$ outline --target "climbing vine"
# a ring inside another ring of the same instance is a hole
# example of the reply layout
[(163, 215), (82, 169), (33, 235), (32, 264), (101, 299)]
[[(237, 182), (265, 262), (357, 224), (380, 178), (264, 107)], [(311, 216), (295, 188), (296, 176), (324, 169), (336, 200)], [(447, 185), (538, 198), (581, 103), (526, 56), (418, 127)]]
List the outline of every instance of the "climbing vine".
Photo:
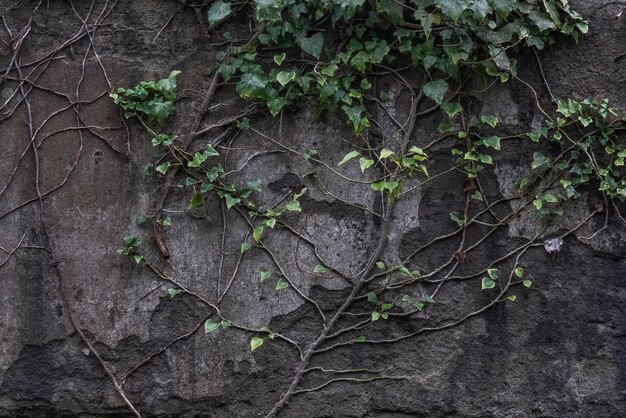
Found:
[[(626, 197), (626, 180), (622, 169), (626, 150), (616, 139), (625, 119), (604, 100), (555, 100), (546, 111), (533, 87), (518, 78), (518, 62), (514, 57), (523, 49), (539, 50), (567, 36), (576, 41), (587, 31), (587, 22), (564, 1), (413, 0), (259, 1), (233, 4), (219, 0), (207, 7), (209, 28), (214, 30), (230, 19), (249, 19), (256, 30), (249, 40), (237, 40), (227, 31), (221, 33), (227, 47), (217, 54), (208, 74), (213, 74), (209, 93), (219, 82), (220, 88), (232, 87), (243, 100), (253, 104), (251, 110), (223, 123), (257, 136), (312, 165), (350, 182), (367, 184), (382, 197), (378, 243), (358, 275), (347, 275), (320, 257), (314, 241), (296, 233), (282, 215), (303, 210), (299, 201), (308, 190), (305, 186), (285, 203), (269, 207), (259, 201), (264, 185), (257, 177), (239, 185), (229, 181), (213, 139), (203, 150), (191, 153), (170, 136), (146, 127), (156, 147), (167, 147), (171, 158), (154, 168), (160, 176), (176, 165), (187, 173), (185, 184), (191, 191), (189, 210), (200, 208), (213, 195), (223, 200), (227, 209), (236, 209), (251, 229), (240, 247), (241, 256), (254, 246), (268, 253), (276, 268), (258, 267), (261, 284), (275, 277), (276, 292), (289, 288), (314, 307), (319, 319), (319, 334), (304, 346), (266, 328), (252, 332), (250, 350), (258, 350), (267, 338), (281, 337), (295, 346), (300, 356), (291, 381), (266, 416), (275, 416), (293, 395), (322, 389), (332, 382), (347, 381), (340, 377), (328, 378), (315, 388), (301, 388), (301, 380), (318, 354), (354, 344), (388, 344), (421, 334), (451, 328), (503, 301), (516, 301), (519, 288), (532, 288), (533, 279), (522, 266), (522, 256), (531, 248), (543, 245), (549, 253), (559, 252), (564, 237), (576, 231), (596, 213), (608, 208)], [(434, 179), (450, 172), (464, 172), (465, 209), (449, 213), (457, 229), (416, 249), (405, 259), (389, 264), (383, 260), (395, 204)], [(355, 135), (354, 150), (342, 155), (321, 157), (320, 150), (294, 148), (259, 130), (248, 116), (258, 111), (258, 102), (274, 117), (293, 118), (289, 109), (314, 105), (316, 118), (339, 109)], [(264, 241), (265, 234), (295, 233), (314, 249), (319, 262), (310, 273), (322, 276), (330, 271), (343, 277), (350, 287), (342, 303), (330, 309), (307, 295), (301, 284), (294, 283)], [(477, 114), (470, 108), (472, 90), (514, 80), (520, 81), (534, 98), (543, 120), (537, 129), (506, 136), (499, 135), (500, 120), (495, 115)], [(436, 304), (441, 287), (450, 281), (478, 279), (478, 289), (490, 293), (489, 302), (460, 317), (436, 322), (411, 333), (370, 338), (367, 330), (384, 321), (406, 321)], [(544, 226), (529, 241), (467, 276), (454, 276), (456, 269), (494, 231), (531, 210)], [(488, 201), (480, 181), (493, 165), (504, 142), (531, 141), (539, 144), (529, 163), (528, 175), (518, 180), (516, 197)], [(141, 113), (163, 125), (165, 106), (153, 86), (168, 85), (176, 71), (168, 79), (140, 84), (132, 90), (119, 89), (110, 96), (124, 108), (126, 117), (136, 117), (144, 124)], [(564, 212), (566, 201), (580, 198), (582, 187), (593, 186), (602, 196), (598, 209), (557, 238), (543, 240), (547, 225)], [(457, 250), (442, 264), (428, 272), (415, 269), (417, 256), (438, 241), (452, 237), (461, 238)], [(386, 78), (396, 79), (412, 99), (406, 123), (400, 123), (388, 112), (391, 93), (379, 83)], [(449, 142), (448, 151), (457, 158), (456, 164), (439, 173), (428, 172), (428, 149), (443, 141)], [(414, 140), (416, 120), (438, 113), (442, 115), (430, 142)], [(146, 264), (162, 278), (178, 286), (170, 295), (187, 290), (145, 260), (135, 239), (128, 237), (123, 252)], [(219, 304), (228, 288), (215, 301), (205, 301), (216, 313), (203, 325), (206, 333), (234, 325), (220, 313)], [(376, 172), (363, 178), (348, 177), (340, 167), (356, 163), (362, 173)], [(387, 129), (371, 117), (383, 108), (396, 127)], [(471, 227), (488, 226), (485, 235), (470, 245), (467, 238)], [(402, 378), (398, 376), (365, 373), (353, 382)], [(493, 209), (517, 199), (510, 214), (496, 215)], [(554, 155), (544, 155), (540, 144), (550, 143)], [(152, 86), (154, 99), (141, 91), (147, 85)]]
[[(124, 390), (128, 378), (154, 358), (199, 330), (205, 333), (244, 332), (253, 355), (273, 343), (286, 346), (295, 365), (265, 415), (275, 417), (294, 396), (320, 391), (332, 384), (404, 379), (406, 375), (364, 368), (326, 369), (323, 354), (367, 346), (387, 345), (456, 327), (498, 305), (513, 302), (539, 284), (528, 255), (539, 249), (556, 256), (565, 240), (603, 213), (605, 224), (588, 239), (607, 228), (610, 213), (626, 224), (621, 212), (626, 193), (624, 115), (603, 99), (542, 98), (541, 90), (550, 86), (535, 86), (522, 76), (521, 57), (535, 56), (541, 70), (539, 51), (554, 43), (575, 43), (588, 31), (587, 21), (564, 0), (270, 0), (232, 2), (217, 0), (191, 5), (181, 1), (181, 8), (193, 8), (216, 48), (206, 62), (207, 85), (200, 89), (201, 99), (186, 107), (180, 104), (180, 87), (186, 74), (176, 69), (154, 81), (142, 81), (133, 86), (111, 86), (91, 38), (99, 23), (113, 10), (107, 3), (93, 28), (84, 21), (79, 36), (87, 39), (107, 81), (109, 98), (120, 108), (123, 122), (140, 128), (155, 152), (141, 173), (155, 184), (149, 211), (135, 218), (144, 233), (125, 236), (117, 253), (151, 272), (163, 284), (166, 297), (192, 296), (209, 309), (192, 331), (175, 339), (123, 373), (111, 370), (70, 313), (72, 324), (108, 374), (121, 397), (136, 416), (142, 416)], [(188, 225), (173, 214), (181, 212), (221, 227), (220, 260), (197, 260), (217, 267), (215, 295), (195, 288), (174, 272), (170, 232)], [(277, 320), (262, 327), (249, 326), (225, 307), (234, 288), (242, 281), (252, 281), (274, 292), (291, 292), (303, 303), (312, 322), (297, 333)], [(307, 221), (320, 201), (330, 201), (359, 212), (373, 232), (363, 256), (355, 252), (341, 255), (359, 265), (350, 269), (329, 255)], [(457, 196), (453, 206), (440, 201), (448, 230), (420, 237), (403, 252), (390, 251), (403, 221), (397, 207), (408, 202), (418, 207), (423, 191)], [(481, 111), (480, 99), (490, 88), (506, 82), (526, 92), (537, 116), (529, 126), (511, 127), (497, 115)], [(247, 170), (255, 159), (277, 154), (299, 164), (297, 185), (279, 198), (268, 192), (267, 173)], [(342, 124), (351, 137), (315, 144), (284, 134), (288, 126), (303, 115), (325, 124)], [(17, 56), (27, 31), (15, 38), (15, 54), (5, 78), (20, 83), (22, 102), (27, 105), (31, 141), (38, 165), (37, 136), (44, 123), (35, 129), (24, 85), (38, 89), (36, 82), (23, 77)], [(523, 221), (531, 224), (531, 233), (489, 256), (487, 264), (479, 255), (495, 233)], [(508, 153), (516, 153), (523, 168), (509, 193), (498, 189), (497, 165)], [(236, 111), (219, 121), (212, 117), (219, 104), (218, 93), (237, 97)], [(257, 152), (231, 168), (241, 138), (258, 140)], [(75, 97), (63, 96), (76, 114), (77, 130), (97, 131), (80, 118), (79, 82)], [(564, 224), (569, 209), (586, 197), (594, 202), (592, 210)], [(339, 300), (335, 290), (312, 291), (311, 279), (341, 282)], [(41, 192), (37, 173), (37, 189), (43, 227), (47, 236), (44, 198), (55, 189)], [(180, 203), (173, 189), (184, 190), (184, 211), (170, 211), (168, 205)], [(452, 294), (467, 302), (456, 309), (445, 309)], [(256, 262), (253, 278), (241, 271), (244, 260)], [(232, 266), (225, 261), (232, 243), (237, 244)], [(110, 146), (117, 153), (131, 160), (132, 154)], [(350, 193), (339, 194), (336, 184), (344, 184)], [(169, 26), (171, 19), (157, 33), (155, 39)]]

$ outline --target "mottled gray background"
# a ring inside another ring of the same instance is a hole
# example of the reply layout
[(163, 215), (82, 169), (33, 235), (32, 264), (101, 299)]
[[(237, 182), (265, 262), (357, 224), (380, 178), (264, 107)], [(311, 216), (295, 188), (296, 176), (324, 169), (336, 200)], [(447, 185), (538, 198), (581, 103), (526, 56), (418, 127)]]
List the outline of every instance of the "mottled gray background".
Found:
[[(35, 169), (23, 104), (0, 124), (0, 188), (6, 184), (23, 151), (27, 151), (10, 185), (0, 199), (0, 245), (10, 251), (25, 235), (22, 245), (0, 270), (0, 417), (131, 416), (103, 370), (75, 333), (61, 301), (59, 278), (46, 248), (53, 248), (76, 320), (118, 376), (178, 336), (192, 331), (209, 312), (189, 294), (170, 299), (163, 284), (147, 271), (114, 254), (124, 235), (146, 233), (133, 222), (136, 215), (148, 211), (158, 183), (140, 178), (139, 168), (155, 158), (148, 136), (131, 120), (128, 142), (119, 112), (106, 96), (80, 108), (84, 123), (121, 129), (99, 131), (106, 140), (83, 131), (79, 160), (65, 184), (44, 198), (51, 244), (44, 240), (37, 201), (15, 208), (35, 196)], [(625, 290), (626, 271), (624, 226), (615, 221), (591, 240), (585, 238), (603, 225), (603, 216), (566, 239), (561, 252), (553, 258), (537, 247), (523, 261), (536, 282), (532, 291), (519, 291), (516, 303), (503, 303), (452, 330), (420, 336), (394, 345), (352, 346), (318, 357), (314, 364), (330, 368), (369, 368), (409, 377), (403, 380), (379, 381), (361, 385), (335, 383), (322, 391), (294, 397), (279, 416), (294, 417), (626, 417)], [(129, 376), (124, 390), (144, 416), (251, 417), (268, 411), (289, 382), (295, 360), (293, 348), (276, 340), (251, 353), (248, 334), (231, 329), (206, 335), (201, 330), (175, 344)], [(191, 8), (181, 10), (153, 43), (154, 37), (180, 4), (172, 0), (119, 1), (92, 39), (112, 86), (130, 86), (142, 80), (164, 78), (172, 69), (180, 69), (177, 117), (165, 127), (174, 133), (185, 131), (207, 81), (203, 74), (214, 59), (220, 37), (205, 33)], [(267, 186), (260, 199), (268, 204), (305, 185), (311, 190), (302, 200), (303, 213), (289, 218), (291, 223), (318, 243), (322, 257), (352, 275), (361, 270), (377, 238), (378, 220), (369, 213), (324, 195), (303, 177), (313, 166), (283, 152), (262, 153), (276, 148), (249, 131), (236, 138), (226, 169), (236, 169), (258, 153), (232, 180), (259, 176)], [(590, 23), (590, 33), (577, 45), (565, 41), (540, 53), (546, 77), (556, 97), (608, 97), (615, 106), (626, 109), (626, 16), (615, 18), (626, 2), (572, 1)], [(225, 315), (255, 328), (266, 326), (306, 342), (316, 325), (313, 310), (292, 291), (279, 291), (258, 281), (258, 267), (268, 264), (267, 256), (253, 251), (245, 260), (222, 308)], [(462, 174), (456, 174), (427, 184), (399, 203), (384, 260), (398, 261), (430, 237), (453, 230), (448, 213), (463, 208)], [(210, 298), (215, 297), (222, 227), (219, 201), (208, 201), (206, 212), (213, 221), (171, 213), (174, 224), (167, 234), (176, 279)], [(343, 121), (331, 115), (320, 123), (306, 107), (286, 112), (281, 123), (267, 115), (255, 121), (253, 126), (301, 150), (316, 148), (333, 165), (352, 148), (341, 138), (352, 138)], [(78, 98), (89, 101), (110, 89), (93, 52), (83, 61), (89, 42), (86, 38), (57, 53), (36, 83), (74, 96), (84, 67)], [(40, 8), (21, 51), (22, 64), (41, 57), (74, 34), (82, 25), (68, 1), (51, 1)], [(514, 82), (496, 87), (475, 100), (483, 113), (497, 114), (509, 129), (532, 127), (537, 111), (526, 87)], [(294, 261), (295, 238), (287, 234), (268, 234), (267, 242), (293, 274), (292, 279), (327, 308), (336, 307), (346, 284), (339, 279), (313, 277), (300, 271)], [(74, 130), (45, 138), (39, 149), (42, 190), (49, 190), (63, 181), (77, 157), (81, 139)], [(534, 143), (524, 148), (504, 146), (488, 186), (493, 196), (510, 194), (516, 178), (527, 170)], [(537, 222), (529, 215), (498, 232), (486, 247), (473, 256), (478, 264), (531, 236)], [(321, 170), (318, 178), (337, 197), (375, 210), (380, 205), (367, 185), (349, 185)], [(450, 285), (437, 308), (454, 316), (483, 298), (477, 283)], [(225, 281), (231, 274), (247, 229), (237, 214), (228, 211), (229, 238), (226, 243)], [(29, 94), (35, 126), (69, 102), (59, 96), (36, 88)], [(26, 25), (35, 2), (3, 0), (0, 8), (14, 34)], [(242, 110), (232, 86), (220, 89), (207, 125)], [(533, 54), (519, 56), (519, 75), (546, 95)], [(551, 231), (575, 224), (598, 200), (592, 195), (571, 206), (568, 216)], [(403, 118), (409, 108), (401, 87), (388, 80), (391, 97), (390, 111)], [(39, 138), (77, 123), (74, 111), (55, 116), (39, 133)], [(438, 122), (437, 114), (420, 120), (413, 138), (416, 144), (426, 144)], [(424, 269), (450, 255), (456, 243), (435, 248), (414, 267)], [(167, 210), (185, 210), (189, 193), (177, 187), (166, 203)], [(428, 164), (433, 174), (453, 161), (444, 145)], [(301, 246), (298, 263), (310, 272), (316, 263), (309, 247)], [(12, 53), (2, 45), (0, 68), (8, 66)], [(1, 97), (10, 97), (17, 83), (4, 81)], [(388, 332), (413, 330), (416, 325), (402, 322)], [(89, 5), (76, 1), (77, 12), (84, 16)], [(235, 22), (219, 30), (242, 30)], [(100, 0), (93, 8), (96, 15), (106, 5)], [(353, 165), (343, 172), (359, 177)]]

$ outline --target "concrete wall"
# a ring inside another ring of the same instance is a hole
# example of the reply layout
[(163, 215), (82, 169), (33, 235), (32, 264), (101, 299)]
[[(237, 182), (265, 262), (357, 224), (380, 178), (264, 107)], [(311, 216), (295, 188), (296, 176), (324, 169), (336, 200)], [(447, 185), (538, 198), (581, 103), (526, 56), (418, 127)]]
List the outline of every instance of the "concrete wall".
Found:
[[(100, 16), (102, 25), (85, 37), (79, 16), (86, 17), (90, 5), (58, 1), (41, 4), (18, 55), (25, 82), (20, 91), (15, 70), (0, 86), (3, 101), (9, 98), (0, 122), (0, 189), (0, 243), (0, 343), (0, 417), (132, 416), (101, 365), (73, 328), (68, 311), (118, 380), (127, 396), (144, 416), (251, 417), (268, 412), (291, 381), (298, 355), (293, 346), (275, 338), (251, 353), (249, 343), (252, 333), (231, 329), (205, 334), (201, 325), (211, 310), (191, 294), (168, 297), (169, 284), (115, 252), (125, 235), (151, 235), (134, 222), (138, 214), (149, 213), (161, 181), (139, 175), (142, 166), (159, 158), (137, 121), (125, 122), (108, 96), (111, 86), (130, 86), (142, 80), (164, 78), (172, 69), (181, 69), (176, 117), (163, 129), (182, 135), (191, 123), (209, 81), (203, 74), (214, 59), (220, 34), (205, 34), (193, 10), (173, 1), (95, 1), (88, 25)], [(516, 291), (517, 302), (503, 302), (449, 330), (423, 334), (396, 344), (352, 345), (315, 356), (312, 365), (332, 369), (371, 369), (403, 379), (362, 383), (336, 382), (320, 391), (295, 396), (280, 412), (283, 417), (617, 417), (626, 415), (625, 300), (625, 227), (612, 215), (608, 227), (589, 239), (605, 222), (602, 214), (566, 238), (561, 252), (553, 257), (537, 246), (524, 255), (523, 265), (534, 281), (533, 289)], [(267, 327), (307, 346), (321, 326), (316, 311), (291, 289), (275, 291), (274, 282), (258, 283), (259, 267), (272, 265), (267, 253), (254, 248), (239, 262), (239, 247), (249, 228), (236, 211), (224, 211), (216, 198), (192, 216), (185, 214), (189, 196), (180, 176), (165, 206), (174, 223), (166, 235), (171, 257), (163, 261), (149, 242), (146, 253), (175, 280), (212, 302), (234, 276), (233, 285), (220, 305), (223, 316), (251, 328)], [(309, 191), (302, 199), (303, 213), (288, 216), (286, 223), (317, 244), (320, 257), (349, 276), (361, 271), (378, 241), (380, 201), (368, 185), (347, 183), (317, 165), (285, 152), (249, 130), (221, 144), (233, 182), (259, 176), (267, 187), (258, 199), (268, 206), (307, 185)], [(572, 2), (590, 21), (590, 33), (578, 44), (559, 44), (540, 53), (546, 78), (556, 97), (606, 97), (625, 110), (626, 47), (623, 42), (626, 17), (616, 17), (624, 5), (596, 0)], [(454, 172), (417, 188), (398, 202), (383, 259), (391, 266), (434, 237), (455, 230), (448, 213), (463, 207), (463, 174)], [(265, 114), (252, 123), (255, 128), (298, 150), (316, 149), (333, 165), (353, 147), (343, 139), (353, 138), (341, 119), (331, 114), (319, 122), (307, 106), (286, 112), (281, 121)], [(311, 248), (283, 229), (266, 235), (265, 244), (273, 250), (293, 282), (328, 313), (338, 308), (349, 289), (346, 281), (329, 272), (321, 277), (310, 274), (317, 261)], [(388, 338), (465, 315), (488, 301), (478, 279), (447, 282), (432, 311), (364, 329), (370, 339)], [(514, 81), (473, 98), (483, 114), (498, 114), (509, 133), (531, 126), (538, 113), (526, 87)], [(528, 239), (541, 225), (529, 214), (500, 229), (468, 258), (458, 274), (468, 274)], [(527, 170), (535, 144), (505, 145), (484, 185), (488, 198), (511, 195), (516, 178)], [(204, 126), (242, 110), (241, 101), (228, 85), (219, 90)], [(452, 240), (433, 245), (410, 266), (427, 272), (452, 255), (460, 243)], [(548, 227), (546, 239), (578, 223), (599, 200), (592, 194), (569, 207), (566, 218)], [(27, 24), (36, 2), (23, 1), (0, 6), (14, 36)], [(550, 106), (534, 55), (520, 55), (519, 76), (544, 93), (543, 103)], [(386, 79), (392, 97), (387, 109), (399, 119), (407, 117), (408, 99), (400, 84)], [(434, 174), (453, 163), (448, 142), (432, 147), (429, 171)], [(433, 114), (420, 120), (412, 140), (418, 145), (429, 143), (440, 116)], [(313, 387), (326, 381), (315, 373), (301, 383), (301, 388)], [(0, 68), (9, 66), (13, 52), (1, 45)], [(369, 178), (352, 165), (340, 171), (352, 177)], [(57, 48), (77, 33), (84, 35), (67, 47)], [(221, 246), (225, 219), (227, 233), (223, 252)], [(179, 8), (171, 23), (156, 37), (162, 27)], [(3, 40), (11, 38), (5, 28), (0, 34)], [(220, 30), (243, 30), (234, 24)], [(212, 137), (198, 138), (198, 147)]]

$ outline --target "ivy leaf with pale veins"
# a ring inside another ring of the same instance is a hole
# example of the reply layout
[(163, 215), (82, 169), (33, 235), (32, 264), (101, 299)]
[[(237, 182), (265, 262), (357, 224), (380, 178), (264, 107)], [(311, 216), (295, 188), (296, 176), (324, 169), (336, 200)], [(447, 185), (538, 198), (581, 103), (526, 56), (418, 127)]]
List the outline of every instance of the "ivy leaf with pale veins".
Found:
[(212, 25), (223, 19), (228, 16), (231, 12), (231, 7), (229, 3), (226, 3), (220, 0), (212, 4), (208, 12), (208, 19), (209, 25)]
[(236, 90), (242, 98), (262, 98), (267, 82), (264, 78), (256, 74), (246, 73), (241, 76), (241, 80), (237, 83)]
[(441, 10), (444, 13), (452, 18), (456, 22), (461, 15), (468, 7), (472, 2), (469, 0), (439, 0), (435, 3)]
[(444, 80), (437, 80), (426, 83), (423, 88), (423, 94), (430, 98), (438, 104), (441, 104), (449, 88), (448, 83)]
[(318, 32), (311, 36), (312, 37), (307, 37), (303, 35), (297, 37), (296, 42), (302, 49), (305, 52), (313, 56), (317, 59), (319, 59), (321, 54), (322, 48), (324, 42), (324, 38), (322, 34)]

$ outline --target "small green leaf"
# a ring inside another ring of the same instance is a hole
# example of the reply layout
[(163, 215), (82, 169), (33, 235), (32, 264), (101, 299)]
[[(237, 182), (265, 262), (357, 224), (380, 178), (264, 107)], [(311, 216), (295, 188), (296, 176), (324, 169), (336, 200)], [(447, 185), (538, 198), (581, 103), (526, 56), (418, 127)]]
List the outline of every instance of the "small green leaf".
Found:
[(363, 157), (362, 156), (359, 160), (359, 163), (361, 171), (363, 172), (368, 168), (374, 164), (374, 161), (370, 159), (367, 159)]
[(498, 280), (499, 276), (499, 272), (498, 269), (493, 269), (487, 269), (487, 272), (490, 278), (494, 280)]
[(495, 281), (488, 277), (484, 277), (482, 280), (481, 289), (483, 290), (487, 289), (491, 289), (495, 287), (496, 283)]
[(207, 333), (207, 334), (216, 330), (220, 327), (220, 323), (216, 322), (211, 319), (207, 319), (204, 324), (204, 332)]
[(168, 294), (169, 295), (171, 299), (172, 298), (181, 293), (182, 291), (181, 289), (177, 289), (171, 288), (167, 290)]
[(362, 343), (366, 341), (366, 337), (364, 336), (360, 336), (356, 337), (354, 341), (357, 343)]
[(375, 311), (371, 313), (371, 319), (372, 321), (376, 321), (380, 319), (381, 315), (381, 313)]
[(220, 323), (220, 326), (224, 329), (228, 328), (232, 326), (232, 324), (231, 322), (226, 320), (222, 320)]
[(155, 168), (156, 171), (164, 175), (166, 174), (170, 166), (171, 165), (169, 161), (167, 161), (159, 165)]
[(249, 249), (251, 248), (251, 244), (247, 242), (243, 242), (240, 247), (240, 252), (243, 253)]
[(379, 269), (384, 270), (386, 267), (384, 262), (383, 261), (380, 261), (376, 262), (376, 267)]
[(531, 280), (527, 279), (522, 282), (523, 286), (527, 288), (531, 288), (531, 287), (533, 283)]
[(226, 204), (228, 209), (232, 208), (235, 204), (237, 204), (241, 202), (241, 199), (239, 198), (234, 197), (229, 194), (225, 194), (224, 197)]
[(252, 179), (246, 182), (247, 187), (257, 192), (261, 192), (262, 190), (262, 183), (260, 179), (256, 178), (254, 179)]
[(281, 278), (281, 279), (278, 280), (275, 287), (276, 290), (280, 290), (285, 289), (289, 287), (289, 283), (286, 280)]
[(251, 351), (253, 351), (257, 349), (261, 346), (263, 345), (264, 340), (261, 338), (257, 337), (253, 337), (250, 343), (251, 349)]
[(515, 301), (517, 297), (516, 295), (510, 295), (506, 298), (510, 301)]
[(318, 274), (322, 274), (327, 272), (327, 268), (324, 266), (320, 264), (319, 264), (315, 266), (313, 272)]
[(462, 218), (461, 218), (459, 213), (455, 211), (450, 213), (450, 218), (454, 221), (460, 226), (463, 226), (465, 222), (466, 221)]
[(145, 258), (141, 255), (136, 255), (135, 254), (134, 259), (136, 263), (137, 264), (138, 264)]
[(260, 282), (262, 283), (266, 281), (267, 279), (271, 277), (272, 273), (271, 271), (265, 268), (262, 268), (260, 271), (259, 275), (260, 277)]
[(382, 159), (388, 158), (390, 156), (394, 154), (394, 152), (386, 148), (385, 148), (381, 150), (379, 158)]
[(270, 218), (264, 223), (269, 227), (273, 229), (276, 223), (276, 219), (274, 218)]
[(558, 201), (556, 197), (552, 194), (548, 193), (543, 195), (543, 200), (549, 203), (557, 203)]
[(425, 303), (429, 303), (434, 304), (435, 302), (433, 298), (429, 295), (423, 295), (420, 299), (421, 302)]
[(195, 193), (192, 197), (189, 205), (189, 209), (195, 209), (203, 206), (204, 201), (204, 197), (202, 193)]
[(282, 53), (274, 56), (273, 59), (276, 64), (280, 66), (286, 57), (286, 53), (284, 52)]
[(413, 301), (413, 298), (412, 297), (408, 295), (404, 295), (402, 299), (402, 302), (409, 303)]
[(283, 87), (287, 85), (290, 82), (294, 80), (296, 76), (296, 72), (294, 71), (281, 71), (276, 75), (276, 79)]
[(488, 115), (482, 115), (480, 118), (481, 122), (487, 124), (493, 128), (495, 128), (497, 125), (499, 120), (498, 119), (496, 116)]
[(253, 238), (256, 242), (260, 242), (261, 236), (264, 230), (264, 228), (262, 225), (253, 229)]
[(343, 158), (338, 164), (338, 166), (343, 164), (360, 155), (359, 152), (355, 151), (351, 151), (350, 153), (346, 154)]
[(543, 165), (549, 164), (550, 160), (550, 158), (545, 156), (538, 152), (533, 153), (533, 160), (531, 166), (532, 170), (542, 166)]
[(296, 200), (292, 200), (285, 205), (285, 207), (288, 211), (297, 212), (301, 212), (301, 207), (300, 202)]
[(377, 296), (375, 292), (369, 292), (367, 295), (367, 297), (368, 301), (372, 303), (376, 303), (378, 300)]
[(478, 156), (480, 161), (483, 163), (488, 164), (493, 164), (492, 156), (484, 154), (479, 154)]
[(471, 198), (477, 200), (482, 201), (484, 200), (482, 195), (480, 191), (475, 191), (471, 194)]
[(491, 136), (482, 139), (484, 145), (488, 147), (490, 147), (494, 149), (499, 150), (501, 149), (500, 141), (500, 137), (496, 136)]
[(524, 269), (520, 267), (516, 267), (514, 271), (515, 275), (520, 278), (523, 277), (524, 271)]

